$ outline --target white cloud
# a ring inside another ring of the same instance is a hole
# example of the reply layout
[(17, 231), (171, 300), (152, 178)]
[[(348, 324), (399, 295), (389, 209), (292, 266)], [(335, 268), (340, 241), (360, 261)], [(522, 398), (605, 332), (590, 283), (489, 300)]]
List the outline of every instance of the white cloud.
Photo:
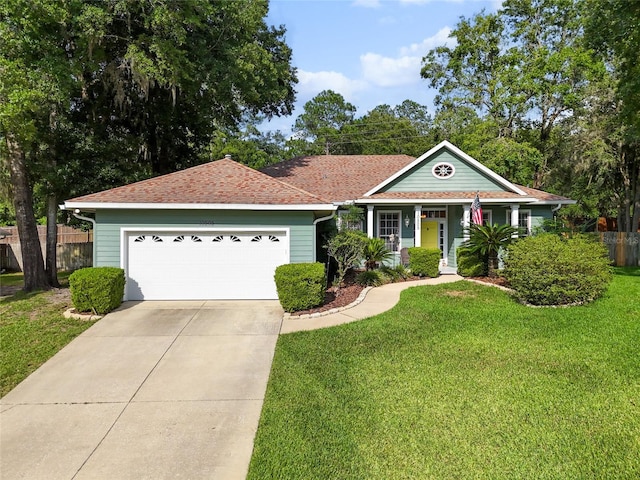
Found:
[(356, 93), (367, 88), (367, 83), (363, 81), (350, 79), (343, 74), (338, 72), (330, 71), (310, 72), (302, 70), (298, 70), (298, 92), (301, 97), (313, 97), (324, 90), (332, 90), (340, 94), (348, 101), (352, 101)]
[(400, 50), (400, 55), (418, 55), (422, 57), (430, 50), (438, 46), (446, 45), (450, 47), (454, 46), (456, 42), (454, 38), (449, 38), (452, 29), (447, 26), (442, 28), (434, 35), (423, 40), (422, 42), (413, 44), (408, 47), (402, 47)]
[(400, 86), (414, 84), (420, 82), (420, 70), (423, 56), (434, 47), (446, 44), (452, 46), (455, 40), (447, 38), (451, 30), (449, 27), (444, 27), (433, 36), (425, 39), (421, 42), (400, 49), (399, 56), (395, 57), (387, 57), (374, 53), (367, 53), (360, 56), (360, 60), (364, 78), (372, 84), (383, 87)]

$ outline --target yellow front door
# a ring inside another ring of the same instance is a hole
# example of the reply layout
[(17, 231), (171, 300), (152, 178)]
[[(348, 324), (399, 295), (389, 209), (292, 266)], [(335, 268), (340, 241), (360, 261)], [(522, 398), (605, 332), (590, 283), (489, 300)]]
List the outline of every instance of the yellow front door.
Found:
[(438, 221), (421, 221), (421, 247), (434, 249), (439, 248), (438, 243)]

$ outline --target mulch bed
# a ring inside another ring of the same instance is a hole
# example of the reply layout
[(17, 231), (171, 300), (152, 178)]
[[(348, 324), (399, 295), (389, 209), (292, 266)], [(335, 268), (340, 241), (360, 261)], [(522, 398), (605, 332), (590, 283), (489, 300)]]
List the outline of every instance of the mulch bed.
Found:
[[(330, 310), (347, 306), (354, 302), (359, 296), (365, 287), (356, 283), (355, 279), (358, 272), (349, 271), (340, 289), (336, 289), (336, 287), (329, 287), (325, 294), (325, 299), (323, 304), (317, 307), (310, 309), (301, 311), (293, 312), (293, 315), (303, 315), (324, 312)], [(410, 277), (403, 280), (398, 280), (398, 282), (412, 281), (421, 279), (421, 277)]]
[(492, 277), (485, 276), (481, 277), (468, 277), (469, 279), (485, 283), (487, 283), (504, 287), (508, 287), (508, 283), (504, 277)]

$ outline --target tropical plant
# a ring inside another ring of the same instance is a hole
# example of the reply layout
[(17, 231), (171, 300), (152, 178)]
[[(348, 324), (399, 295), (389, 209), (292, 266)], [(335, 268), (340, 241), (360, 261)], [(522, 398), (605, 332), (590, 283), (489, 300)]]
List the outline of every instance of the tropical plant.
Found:
[(388, 278), (378, 270), (367, 270), (359, 273), (356, 277), (356, 281), (359, 285), (366, 286), (379, 286), (387, 282)]
[(394, 256), (387, 248), (384, 239), (380, 238), (369, 238), (365, 246), (363, 254), (365, 259), (365, 266), (366, 270), (372, 270), (385, 261), (390, 259)]
[(469, 253), (479, 255), (486, 264), (489, 277), (495, 277), (498, 266), (498, 256), (501, 249), (506, 247), (513, 242), (514, 236), (519, 231), (515, 228), (507, 224), (499, 225), (495, 224), (491, 225), (480, 225), (474, 224), (464, 231), (470, 236), (462, 245)]

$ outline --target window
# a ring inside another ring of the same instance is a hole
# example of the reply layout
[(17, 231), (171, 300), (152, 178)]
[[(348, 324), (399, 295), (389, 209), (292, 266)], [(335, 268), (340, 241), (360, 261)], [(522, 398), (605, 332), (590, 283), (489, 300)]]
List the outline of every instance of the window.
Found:
[(434, 165), (432, 169), (432, 173), (434, 177), (441, 179), (446, 179), (451, 177), (455, 174), (455, 169), (453, 165), (445, 162), (441, 162)]
[(446, 218), (446, 210), (422, 210), (421, 214), (421, 218), (425, 219)]
[(385, 240), (386, 248), (393, 252), (396, 252), (400, 250), (400, 212), (378, 212), (378, 236)]
[(492, 225), (492, 211), (490, 210), (484, 210), (483, 208), (483, 225)]
[[(530, 235), (531, 231), (531, 210), (521, 210), (521, 208), (518, 212), (518, 236), (525, 236)], [(511, 225), (511, 209), (507, 209), (506, 214), (507, 224)]]

